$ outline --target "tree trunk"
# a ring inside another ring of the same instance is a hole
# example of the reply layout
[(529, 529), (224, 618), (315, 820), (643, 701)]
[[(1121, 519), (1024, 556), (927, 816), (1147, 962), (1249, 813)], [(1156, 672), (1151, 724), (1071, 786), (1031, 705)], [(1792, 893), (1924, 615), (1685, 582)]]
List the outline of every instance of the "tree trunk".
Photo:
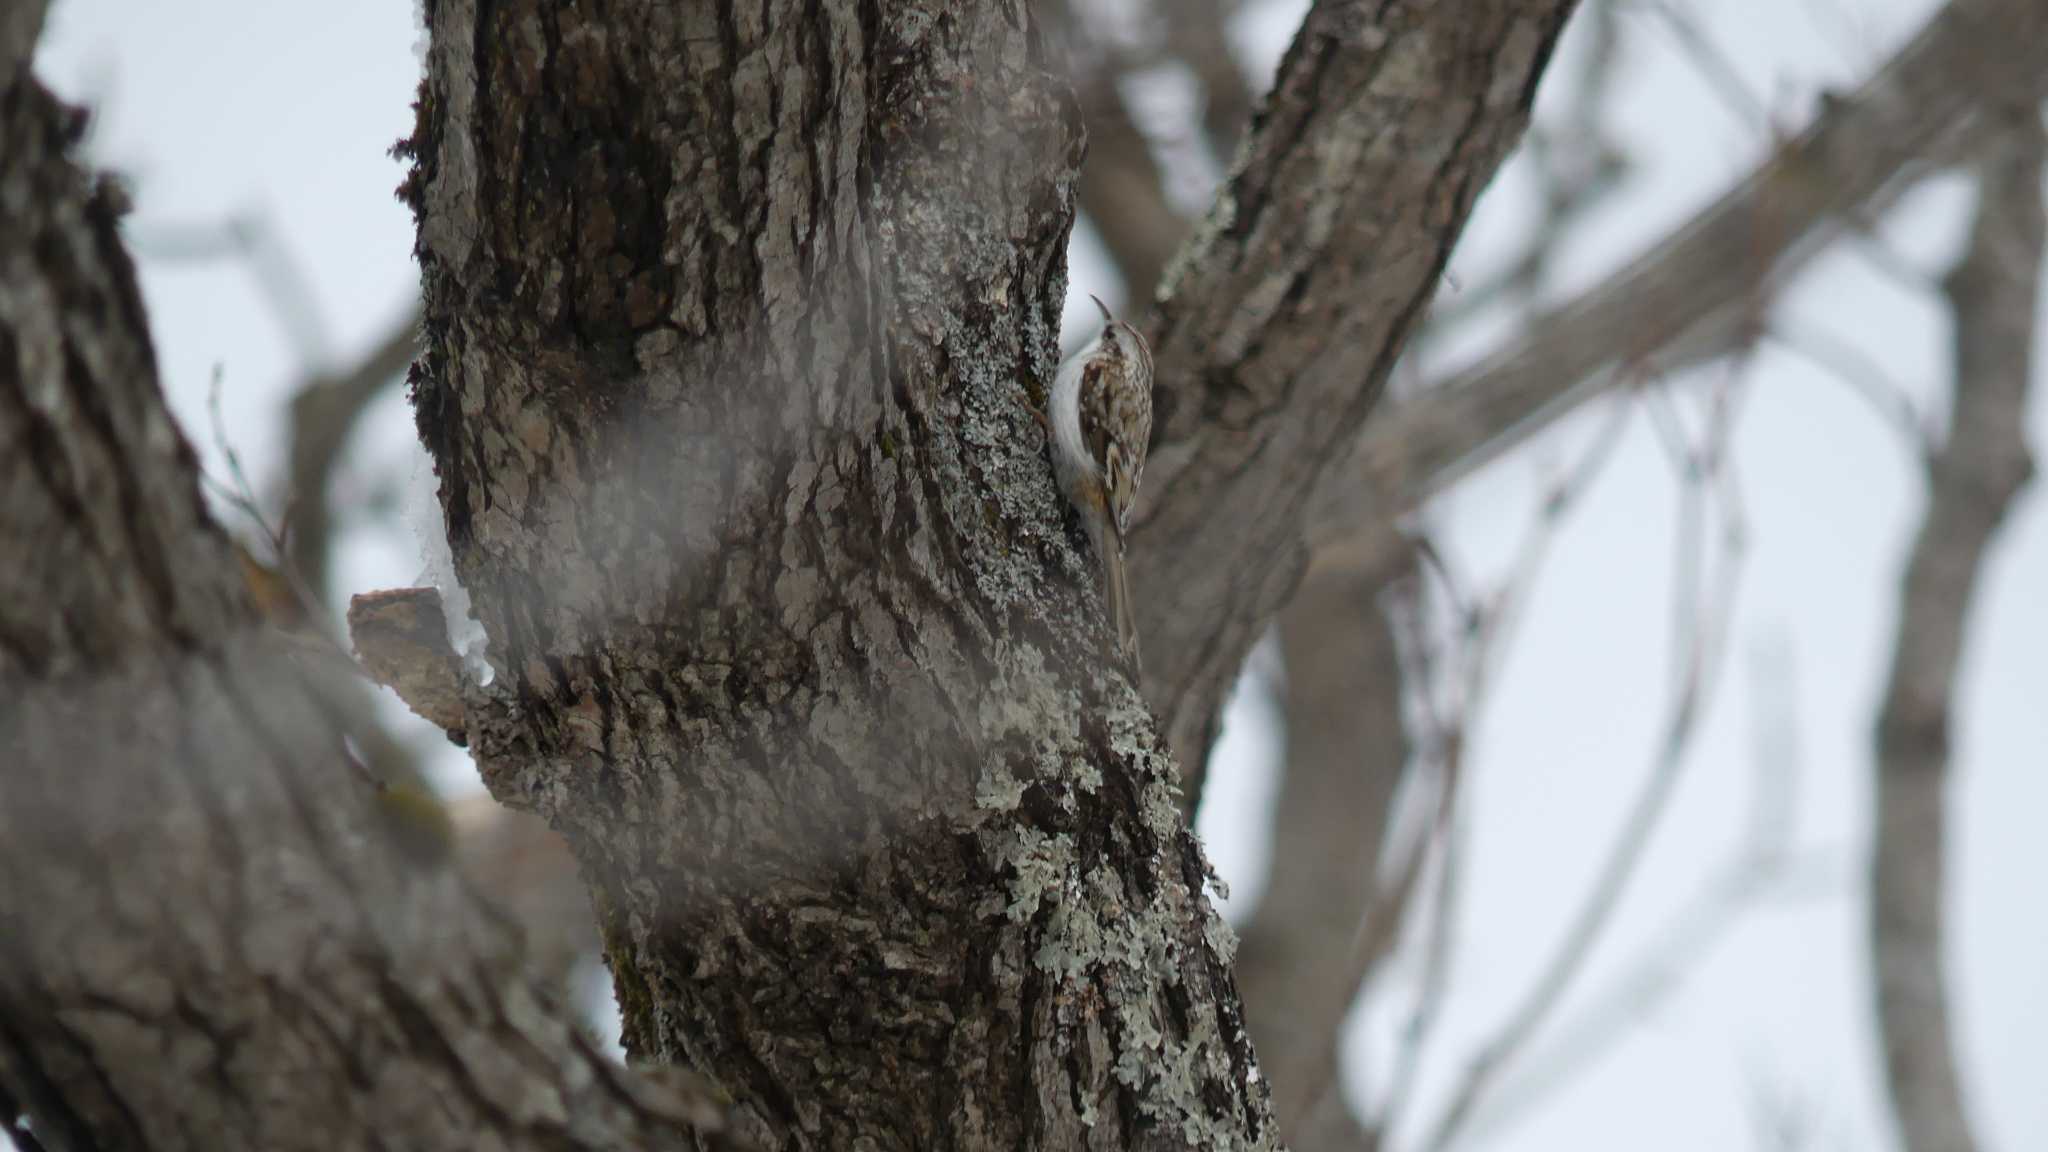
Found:
[(432, 7), (428, 90), (413, 143), (429, 347), (415, 393), (421, 435), (435, 458), (456, 566), (489, 637), (494, 680), (469, 698), (469, 743), (495, 796), (542, 812), (567, 836), (595, 890), (632, 1056), (701, 1068), (741, 1103), (743, 1134), (769, 1147), (1253, 1147), (1273, 1138), (1231, 982), (1229, 934), (1204, 901), (1205, 867), (1178, 813), (1174, 766), (1101, 625), (1084, 545), (1064, 516), (1033, 416), (1054, 364), (1081, 134), (1071, 96), (1054, 75), (1024, 6), (931, 1), (889, 7), (771, 2), (761, 11), (648, 2), (605, 12), (444, 0)]
[[(353, 764), (323, 670), (259, 627), (157, 391), (140, 304), (114, 228), (118, 194), (92, 185), (62, 154), (77, 125), (21, 69), (34, 18), (0, 22), (0, 225), (0, 658), (9, 794), (0, 814), (0, 1104), (48, 1147), (663, 1147), (725, 1130), (764, 1147), (1264, 1148), (1275, 1136), (1230, 979), (1231, 939), (1202, 896), (1207, 871), (1178, 811), (1174, 762), (1103, 627), (1084, 543), (1055, 492), (1036, 420), (1053, 365), (1081, 140), (1073, 100), (1051, 72), (1028, 4), (969, 1), (557, 6), (438, 0), (406, 195), (419, 213), (428, 347), (414, 381), (420, 433), (436, 461), (453, 556), (490, 642), (491, 675), (465, 687), (464, 732), (494, 795), (545, 814), (569, 838), (593, 886), (634, 1056), (703, 1069), (718, 1091), (607, 1066), (520, 961), (517, 938), (446, 869), (444, 836), (371, 793)], [(1248, 492), (1218, 516), (1253, 515), (1238, 546), (1213, 551), (1223, 519), (1157, 538), (1216, 562), (1295, 540), (1320, 469), (1365, 410), (1477, 192), (1514, 139), (1569, 0), (1465, 11), (1316, 4), (1247, 164), (1184, 271), (1161, 360), (1201, 369), (1236, 345), (1196, 340), (1196, 317), (1242, 314), (1279, 355), (1205, 381), (1266, 398), (1168, 410), (1170, 467), (1202, 499)], [(1174, 713), (1190, 725), (1294, 580), (1280, 562), (1223, 603)], [(1406, 300), (1380, 322), (1322, 308), (1379, 269), (1362, 307)], [(1294, 188), (1314, 201), (1304, 234), (1279, 207)], [(1306, 331), (1364, 349), (1319, 360)], [(1329, 224), (1367, 196), (1363, 228)], [(1312, 385), (1284, 417), (1288, 373)]]
[(446, 865), (442, 831), (372, 794), (347, 752), (328, 673), (340, 653), (306, 663), (261, 624), (242, 587), (228, 541), (207, 518), (194, 457), (164, 408), (132, 268), (118, 238), (119, 189), (91, 179), (65, 156), (86, 122), (14, 67), (21, 57), (0, 49), (0, 415), (0, 1121), (2, 1131), (29, 1115), (31, 1147), (55, 1150), (473, 1148), (685, 1148), (688, 1128), (718, 1129), (722, 1110), (686, 1082), (654, 1082), (612, 1065), (548, 997), (549, 982), (525, 969), (510, 925), (474, 900)]

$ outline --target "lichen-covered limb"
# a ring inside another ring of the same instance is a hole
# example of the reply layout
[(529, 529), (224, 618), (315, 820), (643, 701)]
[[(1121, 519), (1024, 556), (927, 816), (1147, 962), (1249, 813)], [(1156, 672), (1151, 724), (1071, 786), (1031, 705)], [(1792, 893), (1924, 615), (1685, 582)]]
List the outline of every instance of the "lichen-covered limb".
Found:
[(429, 79), (413, 150), (428, 340), (415, 408), (437, 471), (456, 569), (488, 634), (494, 681), (466, 695), (470, 745), (495, 796), (542, 813), (569, 839), (593, 888), (633, 1055), (703, 1069), (736, 1099), (743, 1134), (767, 1147), (1256, 1148), (1273, 1141), (1264, 1094), (1238, 1016), (1226, 932), (1204, 900), (1205, 867), (1177, 812), (1174, 768), (1139, 696), (1117, 671), (1083, 540), (1065, 515), (1033, 416), (1054, 366), (1081, 134), (1028, 4), (987, 2), (625, 3), (603, 10), (441, 0), (431, 8)]
[(515, 933), (401, 829), (348, 761), (336, 704), (248, 601), (228, 540), (207, 518), (193, 455), (163, 406), (135, 279), (116, 230), (121, 197), (66, 158), (84, 122), (20, 71), (0, 84), (0, 418), (0, 766), (0, 1105), (27, 1111), (37, 1146), (54, 1149), (679, 1148), (724, 1129), (725, 1104), (702, 1083), (632, 1074), (605, 1059), (524, 963)]
[(1423, 313), (1474, 200), (1526, 127), (1531, 99), (1573, 2), (1569, 0), (1367, 5), (1328, 0), (1313, 5), (1228, 181), (1161, 287), (1151, 325), (1158, 379), (1155, 434), (1131, 548), (1131, 575), (1147, 658), (1146, 687), (1196, 788), (1223, 698), (1250, 647), (1300, 580), (1306, 561), (1307, 502), (1328, 468), (1348, 454), (1409, 332)]
[(1965, 255), (1945, 283), (1954, 318), (1954, 413), (1947, 442), (1929, 462), (1927, 508), (1904, 573), (1897, 642), (1876, 730), (1876, 810), (1871, 862), (1870, 933), (1878, 1023), (1884, 1051), (1889, 1104), (1906, 1152), (1968, 1152), (1977, 1146), (1964, 1105), (1949, 1005), (1947, 847), (1950, 843), (1951, 703), (1984, 561), (2016, 497), (2035, 472), (2025, 433), (2044, 255), (2043, 139), (2036, 107), (2029, 101), (2004, 118), (2005, 140), (1990, 149), (1981, 171), (1978, 214)]

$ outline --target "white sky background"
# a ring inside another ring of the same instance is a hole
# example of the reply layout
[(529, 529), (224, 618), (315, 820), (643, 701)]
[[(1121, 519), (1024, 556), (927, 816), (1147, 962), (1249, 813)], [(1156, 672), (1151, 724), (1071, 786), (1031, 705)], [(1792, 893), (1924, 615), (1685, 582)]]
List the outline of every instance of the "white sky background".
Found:
[[(1754, 913), (1697, 958), (1680, 992), (1493, 1145), (1539, 1152), (1653, 1148), (1681, 1152), (1755, 1147), (1759, 1105), (1787, 1102), (1807, 1119), (1817, 1149), (1889, 1147), (1870, 1018), (1861, 885), (1869, 806), (1869, 736), (1895, 625), (1898, 575), (1924, 495), (1897, 437), (1845, 385), (1780, 352), (1759, 355), (1734, 446), (1749, 534), (1726, 670), (1666, 824), (1560, 1022), (1601, 988), (1738, 847), (1758, 775), (1759, 721), (1784, 708), (1795, 721), (1795, 844), (1832, 879)], [(45, 34), (40, 69), (64, 94), (100, 107), (92, 154), (132, 177), (138, 206), (129, 235), (262, 210), (308, 270), (339, 363), (360, 354), (405, 310), (416, 287), (410, 215), (391, 196), (402, 172), (385, 150), (410, 127), (419, 35), (406, 0), (356, 5), (58, 0)], [(1608, 469), (1564, 528), (1478, 731), (1470, 765), (1467, 872), (1450, 991), (1413, 1118), (1428, 1118), (1474, 1043), (1515, 1003), (1580, 897), (1647, 767), (1668, 698), (1677, 483), (1647, 423), (1637, 414)], [(2048, 521), (2037, 487), (2026, 494), (1994, 551), (1966, 655), (1955, 737), (1954, 988), (1969, 1096), (1986, 1148), (2048, 1148), (2048, 836), (2048, 720), (2038, 656), (2048, 638)], [(1738, 119), (1648, 15), (1628, 19), (1621, 76), (1607, 117), (1636, 165), (1632, 181), (1565, 250), (1550, 297), (1589, 285), (1737, 180), (1768, 144), (1757, 126)], [(143, 284), (171, 402), (215, 477), (226, 474), (205, 410), (209, 380), (220, 365), (227, 432), (259, 488), (274, 480), (282, 457), (282, 403), (308, 367), (241, 264), (172, 265), (142, 255)], [(1807, 120), (1819, 89), (1859, 80), (1934, 10), (1934, 0), (1724, 0), (1691, 8), (1749, 85), (1794, 126)], [(1938, 298), (1909, 290), (1841, 251), (1800, 277), (1782, 311), (1855, 344), (1928, 406), (1946, 409), (1948, 322)], [(420, 459), (400, 389), (365, 421), (339, 491), (361, 510), (336, 559), (336, 586), (350, 592), (414, 583), (422, 566), (410, 529), (369, 502), (401, 495)], [(1257, 683), (1235, 705), (1202, 829), (1244, 915), (1261, 885), (1276, 718)], [(1530, 521), (1541, 454), (1567, 460), (1596, 423), (1583, 418), (1468, 482), (1435, 509), (1443, 543), (1476, 584), (1497, 573)], [(1967, 179), (1929, 184), (1889, 217), (1886, 235), (1912, 265), (1938, 277), (1959, 251), (1973, 194)], [(1510, 169), (1487, 195), (1451, 275), (1469, 285), (1512, 248), (1534, 212), (1526, 173)], [(1246, 64), (1269, 73), (1301, 6), (1280, 0), (1257, 6), (1242, 25)], [(1397, 970), (1353, 1046), (1378, 1068), (1411, 989), (1414, 965)], [(1122, 296), (1085, 228), (1075, 243), (1073, 289)], [(465, 757), (414, 725), (453, 781), (473, 786)], [(2031, 443), (2048, 455), (2048, 407), (2036, 387)], [(1489, 341), (1514, 329), (1505, 315), (1486, 326)], [(1572, 70), (1574, 37), (1557, 64)]]

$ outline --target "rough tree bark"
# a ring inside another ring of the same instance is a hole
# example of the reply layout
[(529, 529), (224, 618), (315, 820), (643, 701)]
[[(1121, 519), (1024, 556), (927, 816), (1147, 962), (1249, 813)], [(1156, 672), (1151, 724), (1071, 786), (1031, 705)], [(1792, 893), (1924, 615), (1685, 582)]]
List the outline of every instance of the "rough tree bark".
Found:
[[(1408, 754), (1401, 709), (1401, 680), (1388, 621), (1376, 606), (1386, 573), (1356, 569), (1310, 576), (1277, 618), (1285, 671), (1286, 754), (1280, 766), (1269, 886), (1239, 947), (1236, 971), (1248, 1023), (1287, 1143), (1300, 1150), (1365, 1147), (1369, 1139), (1338, 1091), (1317, 1091), (1335, 1055), (1327, 1041), (1354, 991), (1346, 982), (1354, 930), (1373, 889), (1374, 864), (1392, 796)], [(1183, 241), (1186, 227), (1167, 196), (1163, 177), (1118, 88), (1121, 62), (1094, 60), (1076, 43), (1069, 51), (1091, 143), (1080, 185), (1081, 210), (1093, 219), (1134, 300), (1144, 297)], [(1225, 4), (1212, 0), (1170, 10), (1168, 49), (1198, 76), (1210, 144), (1220, 156), (1236, 154), (1252, 100), (1248, 85), (1223, 46)], [(1070, 43), (1077, 17), (1071, 3), (1063, 7)], [(1182, 796), (1190, 819), (1198, 796), (1192, 788)], [(1311, 1095), (1313, 1112), (1297, 1117)]]
[[(496, 796), (543, 812), (568, 835), (597, 891), (631, 1052), (706, 1069), (741, 1102), (748, 1135), (772, 1145), (1230, 1146), (1272, 1139), (1229, 980), (1227, 935), (1201, 898), (1205, 870), (1177, 812), (1172, 760), (1125, 675), (1107, 659), (1095, 606), (1028, 413), (1052, 367), (1079, 141), (1070, 99), (1053, 80), (1026, 6), (974, 3), (626, 6), (597, 15), (443, 0), (430, 13), (433, 46), (415, 153), (430, 347), (416, 393), (422, 437), (438, 462), (455, 563), (490, 637), (496, 680), (469, 693), (468, 739)], [(1213, 546), (1230, 530), (1272, 545), (1294, 528), (1323, 453), (1361, 418), (1459, 223), (1517, 132), (1568, 2), (1528, 6), (1316, 5), (1282, 76), (1283, 92), (1195, 257), (1159, 349), (1171, 386), (1186, 395), (1200, 371), (1231, 430), (1204, 449), (1194, 401), (1167, 415), (1163, 485), (1197, 484), (1218, 519), (1181, 537)], [(1299, 566), (1260, 554), (1241, 568), (1246, 594), (1207, 619), (1230, 635), (1206, 647), (1208, 711)], [(1185, 599), (1190, 574), (1157, 572), (1147, 600)], [(1168, 664), (1186, 662), (1187, 630), (1161, 629)], [(1232, 471), (1257, 493), (1233, 502)], [(1195, 332), (1228, 317), (1220, 343)]]
[(1307, 505), (1318, 484), (1346, 457), (1411, 331), (1436, 290), (1448, 256), (1476, 198), (1525, 128), (1534, 91), (1575, 0), (1485, 0), (1462, 4), (1325, 2), (1312, 6), (1225, 189), (1159, 288), (1152, 334), (1158, 373), (1154, 443), (1132, 542), (1131, 567), (1146, 654), (1145, 687), (1197, 793), (1223, 700), (1251, 646), (1302, 579), (1307, 559)]
[(442, 0), (431, 12), (430, 75), (414, 150), (429, 347), (415, 393), (421, 433), (437, 463), (452, 550), (490, 641), (497, 678), (467, 701), (469, 744), (494, 795), (542, 811), (569, 839), (595, 889), (632, 1055), (703, 1068), (740, 1102), (744, 1134), (769, 1147), (1252, 1147), (1272, 1138), (1230, 978), (1228, 933), (1203, 901), (1204, 867), (1177, 811), (1173, 766), (1136, 692), (1112, 660), (1027, 407), (1052, 371), (1080, 141), (1070, 96), (1047, 69), (1029, 13), (1011, 4), (623, 5), (599, 14)]
[[(767, 1146), (1260, 1147), (1274, 1135), (1229, 978), (1230, 939), (1201, 896), (1206, 871), (1177, 811), (1172, 760), (1110, 646), (1028, 413), (1052, 367), (1080, 134), (1022, 3), (627, 5), (593, 11), (447, 0), (429, 7), (432, 47), (413, 150), (429, 346), (415, 385), (421, 435), (438, 462), (452, 551), (490, 638), (494, 676), (467, 690), (465, 733), (495, 794), (547, 813), (569, 836), (594, 883), (634, 1054), (707, 1069), (734, 1098), (739, 1134)], [(112, 199), (63, 159), (68, 120), (20, 69), (33, 19), (0, 28), (8, 167), (0, 259), (7, 464), (5, 686), (0, 742), (15, 765), (0, 847), (11, 948), (0, 959), (0, 1087), (58, 1147), (665, 1146), (726, 1121), (690, 1082), (607, 1067), (519, 966), (517, 940), (367, 797), (316, 678), (261, 635), (157, 393), (133, 277), (114, 235)], [(1409, 303), (1390, 321), (1338, 309), (1325, 338), (1368, 335), (1388, 363), (1468, 208), (1518, 130), (1568, 0), (1534, 11), (1319, 3), (1282, 76), (1283, 99), (1190, 264), (1200, 306), (1288, 340), (1289, 354), (1238, 380), (1277, 406), (1295, 368), (1316, 390), (1302, 424), (1357, 423), (1384, 373), (1344, 374), (1303, 336), (1333, 318), (1322, 292)], [(1266, 410), (1205, 453), (1190, 418), (1168, 416), (1168, 469), (1226, 497), (1221, 468), (1262, 486), (1246, 507), (1296, 527), (1318, 457), (1312, 445), (1277, 474), (1229, 453), (1290, 438)], [(1246, 643), (1293, 575), (1283, 564), (1216, 621)], [(1304, 217), (1280, 210), (1292, 188), (1310, 196)]]
[(66, 158), (85, 122), (27, 77), (20, 48), (0, 38), (0, 448), (0, 987), (0, 1126), (30, 1116), (33, 1146), (48, 1149), (690, 1148), (689, 1124), (718, 1128), (723, 1110), (684, 1080), (649, 1078), (611, 1064), (522, 963), (515, 933), (474, 899), (434, 852), (435, 838), (406, 834), (403, 812), (374, 803), (318, 672), (290, 655), (249, 604), (227, 539), (207, 518), (193, 455), (164, 408), (133, 271), (116, 232), (123, 195)]

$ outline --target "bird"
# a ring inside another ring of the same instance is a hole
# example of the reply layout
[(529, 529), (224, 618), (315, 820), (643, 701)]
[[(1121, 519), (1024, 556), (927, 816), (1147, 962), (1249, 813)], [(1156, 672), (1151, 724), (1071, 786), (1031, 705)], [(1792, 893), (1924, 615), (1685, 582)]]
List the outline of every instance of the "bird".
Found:
[(1104, 319), (1100, 332), (1061, 364), (1056, 373), (1046, 416), (1054, 471), (1061, 492), (1079, 516), (1102, 570), (1102, 597), (1121, 650), (1134, 667), (1139, 659), (1134, 603), (1125, 568), (1125, 533), (1141, 480), (1151, 428), (1153, 364), (1149, 345), (1135, 327), (1115, 318), (1098, 297), (1090, 296)]

